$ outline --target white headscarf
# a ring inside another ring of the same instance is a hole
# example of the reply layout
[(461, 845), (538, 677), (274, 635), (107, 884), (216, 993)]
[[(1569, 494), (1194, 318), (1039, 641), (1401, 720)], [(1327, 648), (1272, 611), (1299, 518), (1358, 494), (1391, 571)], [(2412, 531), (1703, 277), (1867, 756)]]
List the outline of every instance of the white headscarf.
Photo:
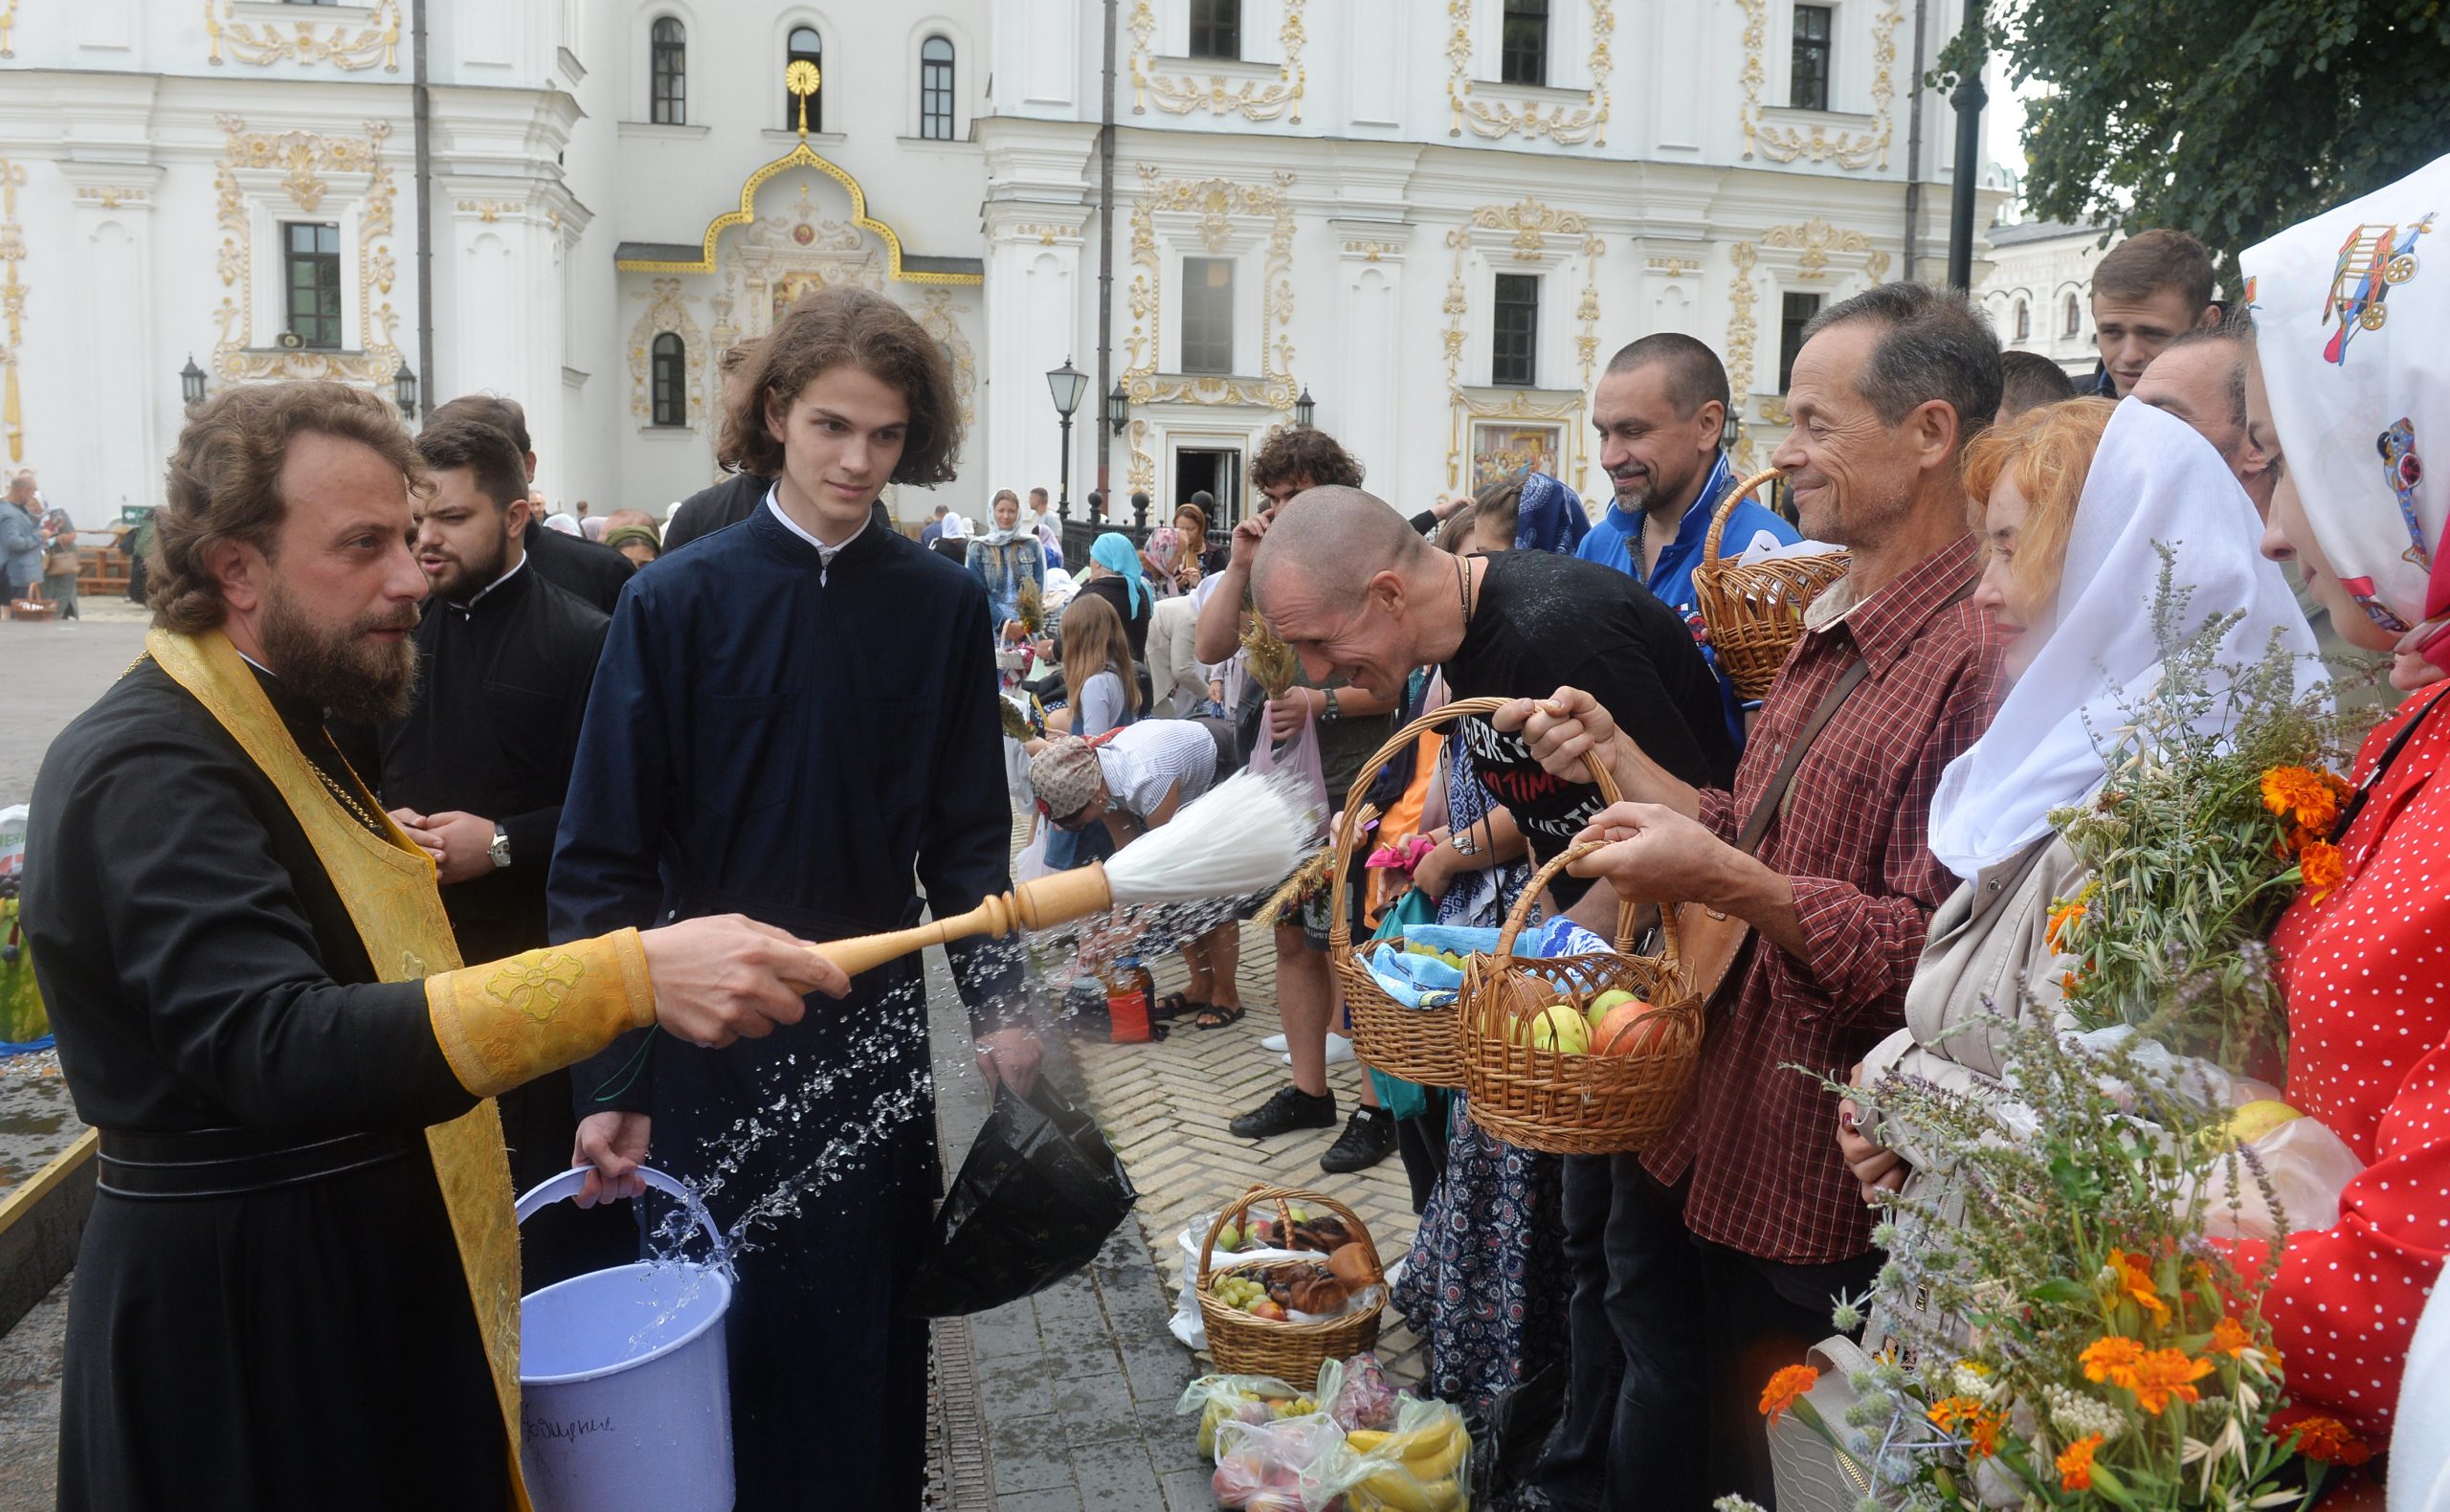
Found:
[(546, 527), (567, 535), (577, 536), (582, 534), (579, 523), (570, 516), (560, 514), (550, 514), (546, 517), (544, 523)]
[(962, 540), (967, 539), (969, 532), (968, 523), (963, 515), (957, 511), (947, 513), (943, 522), (942, 538), (947, 540)]
[(2161, 673), (2150, 611), (2162, 561), (2155, 543), (2174, 549), (2176, 583), (2194, 589), (2176, 630), (2191, 636), (2213, 615), (2243, 610), (2243, 617), (2221, 637), (2220, 660), (2242, 666), (2262, 658), (2277, 629), (2289, 651), (2310, 658), (2315, 642), (2283, 574), (2258, 553), (2261, 527), (2250, 500), (2221, 457), (2189, 424), (2131, 398), (2114, 412), (2087, 473), (2068, 539), (2060, 582), (2044, 642), (1981, 738), (1945, 768), (1931, 805), (1929, 841), (1933, 854), (1958, 877), (1969, 879), (2049, 834), (2048, 812), (2080, 802), (2103, 785), (2106, 767), (2094, 740), (2129, 722), (2127, 710), (2147, 694)]
[(2283, 450), (2324, 558), (2375, 622), (2396, 633), (2450, 613), (2450, 566), (2445, 566), (2444, 521), (2450, 521), (2450, 155), (2397, 182), (2291, 228), (2241, 255), (2247, 300), (2255, 315), (2258, 352)]

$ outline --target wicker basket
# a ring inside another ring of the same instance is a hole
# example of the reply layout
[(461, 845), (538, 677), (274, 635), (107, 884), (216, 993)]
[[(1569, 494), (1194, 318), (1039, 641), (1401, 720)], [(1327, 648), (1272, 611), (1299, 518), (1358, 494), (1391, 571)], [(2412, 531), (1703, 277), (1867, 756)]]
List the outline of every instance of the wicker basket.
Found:
[[(1627, 954), (1631, 909), (1620, 914), (1618, 952), (1548, 958), (1519, 958), (1510, 952), (1533, 900), (1567, 864), (1596, 847), (1570, 849), (1544, 867), (1509, 914), (1493, 955), (1472, 957), (1465, 971), (1463, 1036), (1469, 1117), (1491, 1136), (1509, 1145), (1554, 1154), (1638, 1153), (1659, 1141), (1676, 1117), (1700, 1056), (1704, 1008), (1680, 957), (1672, 909), (1662, 909), (1663, 955), (1654, 958)], [(1593, 997), (1619, 988), (1656, 1005), (1649, 1016), (1660, 1020), (1640, 1048), (1627, 1055), (1562, 1054), (1517, 1042), (1512, 1002), (1518, 992), (1585, 1010)]]
[[(1355, 1212), (1324, 1193), (1257, 1184), (1219, 1211), (1202, 1243), (1196, 1291), (1211, 1353), (1220, 1373), (1273, 1376), (1301, 1390), (1313, 1381), (1325, 1359), (1343, 1359), (1373, 1347), (1388, 1290), (1383, 1283), (1373, 1303), (1325, 1323), (1275, 1322), (1226, 1306), (1214, 1296), (1214, 1281), (1241, 1267), (1229, 1262), (1220, 1267), (1211, 1263), (1214, 1245), (1223, 1229), (1257, 1204), (1275, 1203), (1281, 1222), (1289, 1226), (1289, 1209), (1294, 1203), (1338, 1215), (1383, 1273), (1378, 1250)], [(1283, 1262), (1271, 1260), (1248, 1262), (1257, 1266)]]
[(1747, 565), (1720, 560), (1721, 536), (1736, 505), (1767, 482), (1785, 475), (1772, 468), (1742, 481), (1730, 489), (1716, 509), (1704, 544), (1704, 558), (1693, 572), (1694, 602), (1707, 628), (1719, 666), (1744, 699), (1755, 700), (1766, 694), (1802, 631), (1804, 611), (1815, 597), (1847, 570), (1850, 557), (1842, 550), (1818, 555), (1783, 558)]
[[(1335, 873), (1329, 903), (1331, 961), (1345, 993), (1357, 1059), (1384, 1074), (1428, 1087), (1454, 1088), (1463, 1084), (1459, 1001), (1442, 1008), (1417, 1009), (1393, 1001), (1370, 973), (1367, 963), (1372, 950), (1402, 949), (1400, 937), (1354, 944), (1346, 891), (1360, 857), (1364, 799), (1382, 768), (1427, 733), (1471, 717), (1490, 714), (1509, 700), (1496, 697), (1458, 700), (1428, 712), (1397, 731), (1362, 767), (1343, 810), (1343, 826), (1335, 836)], [(1620, 796), (1608, 773), (1596, 769), (1603, 796), (1612, 804)]]

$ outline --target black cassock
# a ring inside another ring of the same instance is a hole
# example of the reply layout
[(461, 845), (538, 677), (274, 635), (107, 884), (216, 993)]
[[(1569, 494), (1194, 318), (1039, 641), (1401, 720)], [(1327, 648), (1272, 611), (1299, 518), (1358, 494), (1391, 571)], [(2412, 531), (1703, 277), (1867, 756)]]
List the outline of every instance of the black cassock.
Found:
[[(1009, 823), (988, 603), (975, 578), (895, 532), (880, 508), (831, 563), (766, 508), (654, 564), (623, 597), (596, 678), (554, 863), (550, 900), (555, 938), (735, 911), (821, 941), (917, 923), (920, 886), (940, 917), (1008, 886)], [(724, 1224), (831, 1150), (833, 1172), (791, 1211), (750, 1225), (728, 1332), (741, 1512), (809, 1508), (915, 1509), (924, 1482), (927, 1324), (892, 1316), (895, 1293), (926, 1235), (939, 1178), (923, 988), (914, 957), (856, 978), (848, 1001), (813, 997), (801, 1024), (712, 1052), (658, 1033), (631, 1035), (578, 1071), (581, 1097), (653, 1114), (651, 1163), (689, 1179), (723, 1178), (711, 1206)], [(952, 947), (955, 972), (981, 1033), (1019, 1006), (1010, 950), (972, 941)], [(724, 1136), (751, 1118), (770, 1131), (724, 1165)]]
[[(502, 959), (547, 944), (546, 878), (590, 688), (610, 618), (537, 573), (524, 559), (521, 567), (463, 608), (432, 599), (416, 633), (421, 670), (411, 715), (380, 732), (380, 788), (384, 806), (425, 813), (457, 811), (494, 818), (507, 834), (510, 865), (439, 889), (463, 962)], [(583, 1211), (565, 1205), (537, 1214), (522, 1230), (523, 1291), (635, 1258), (636, 1230), (624, 1207)], [(570, 1166), (575, 1127), (569, 1073), (556, 1070), (498, 1097), (515, 1186), (523, 1190)]]
[(532, 520), (527, 533), (528, 560), (534, 571), (609, 615), (613, 611), (623, 588), (636, 570), (635, 565), (618, 550), (580, 536), (568, 535), (546, 528), (541, 520)]
[[(278, 789), (197, 700), (146, 658), (61, 733), (44, 759), (32, 806), (23, 915), (67, 1080), (81, 1119), (144, 1154), (211, 1155), (326, 1141), (371, 1162), (341, 1174), (229, 1196), (98, 1196), (80, 1249), (69, 1302), (59, 1461), (62, 1512), (141, 1512), (175, 1508), (503, 1508), (510, 1499), (503, 1429), (448, 1217), (421, 1131), (474, 1106), (434, 1040), (421, 983), (379, 984), (345, 906)], [(299, 745), (339, 781), (348, 781), (314, 709), (258, 674)]]

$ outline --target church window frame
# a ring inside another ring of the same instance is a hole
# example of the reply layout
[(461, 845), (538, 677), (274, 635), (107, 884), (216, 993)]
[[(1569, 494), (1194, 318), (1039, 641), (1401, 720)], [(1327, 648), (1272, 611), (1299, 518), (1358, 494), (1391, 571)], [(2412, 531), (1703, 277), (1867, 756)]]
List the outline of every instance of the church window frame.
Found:
[[(806, 97), (806, 129), (813, 134), (822, 131), (823, 72), (823, 44), (821, 33), (812, 22), (794, 22), (787, 33), (785, 73), (794, 62), (807, 61), (819, 70), (819, 88)], [(784, 94), (785, 115), (782, 129), (795, 132), (800, 124), (799, 99), (786, 87)]]
[(656, 18), (650, 25), (650, 121), (655, 124), (687, 125), (686, 52), (687, 26), (676, 16), (665, 15)]
[(687, 408), (687, 349), (685, 340), (676, 332), (661, 331), (650, 343), (650, 424), (658, 428), (686, 428), (688, 424)]
[(956, 73), (958, 51), (951, 39), (939, 33), (926, 36), (920, 49), (920, 135), (923, 141), (954, 141), (956, 119)]

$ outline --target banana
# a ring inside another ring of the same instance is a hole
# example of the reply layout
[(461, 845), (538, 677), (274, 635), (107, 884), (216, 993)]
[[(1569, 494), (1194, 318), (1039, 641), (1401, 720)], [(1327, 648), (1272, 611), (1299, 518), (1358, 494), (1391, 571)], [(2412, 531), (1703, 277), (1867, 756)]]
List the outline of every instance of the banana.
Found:
[(1405, 1469), (1415, 1479), (1425, 1481), (1446, 1480), (1456, 1475), (1470, 1441), (1459, 1425), (1440, 1441), (1426, 1449), (1404, 1456)]
[(1364, 1454), (1371, 1453), (1383, 1447), (1393, 1435), (1386, 1431), (1369, 1430), (1355, 1430), (1347, 1435), (1347, 1443), (1355, 1453)]
[(1458, 1512), (1468, 1503), (1468, 1494), (1457, 1480), (1448, 1478), (1427, 1482), (1404, 1472), (1389, 1472), (1369, 1478), (1353, 1489), (1354, 1495), (1365, 1495), (1395, 1512)]

